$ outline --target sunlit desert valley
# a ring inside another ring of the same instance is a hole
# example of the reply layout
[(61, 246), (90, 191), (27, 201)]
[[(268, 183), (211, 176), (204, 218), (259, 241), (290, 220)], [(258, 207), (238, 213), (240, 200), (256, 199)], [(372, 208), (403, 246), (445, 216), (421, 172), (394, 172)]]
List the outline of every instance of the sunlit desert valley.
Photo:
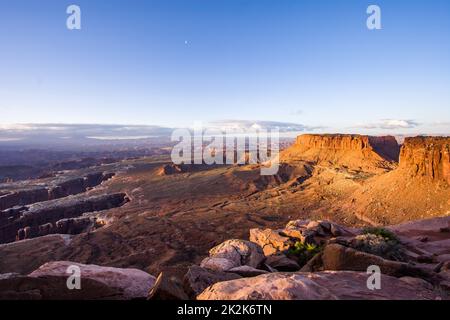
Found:
[[(154, 143), (151, 148), (106, 146), (89, 152), (55, 153), (52, 159), (47, 150), (41, 158), (48, 160), (13, 167), (5, 161), (29, 158), (26, 151), (5, 151), (1, 168), (0, 202), (0, 298), (9, 299), (322, 299), (447, 299), (450, 287), (450, 139), (446, 137), (408, 137), (399, 143), (395, 137), (340, 134), (304, 134), (282, 144), (279, 172), (274, 176), (261, 176), (258, 164), (236, 165), (174, 165), (170, 158), (170, 141)], [(66, 268), (77, 264), (85, 275), (82, 290), (66, 290)], [(383, 290), (373, 291), (366, 287), (366, 269), (371, 265), (381, 266)]]

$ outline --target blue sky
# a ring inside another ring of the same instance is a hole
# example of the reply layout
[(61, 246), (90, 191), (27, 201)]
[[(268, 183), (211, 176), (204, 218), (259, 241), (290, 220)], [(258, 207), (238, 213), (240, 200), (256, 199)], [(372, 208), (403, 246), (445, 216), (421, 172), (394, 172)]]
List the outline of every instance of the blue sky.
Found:
[[(197, 121), (204, 122), (229, 119), (292, 122), (312, 127), (324, 127), (323, 131), (383, 133), (450, 133), (450, 2), (446, 0), (425, 1), (295, 0), (179, 0), (143, 1), (136, 0), (8, 1), (1, 0), (0, 6), (0, 123), (68, 123), (143, 124), (169, 126), (189, 125)], [(66, 27), (66, 7), (71, 4), (80, 5), (82, 12), (82, 31), (69, 31)], [(366, 27), (366, 9), (371, 3), (381, 6), (383, 30), (370, 31)]]

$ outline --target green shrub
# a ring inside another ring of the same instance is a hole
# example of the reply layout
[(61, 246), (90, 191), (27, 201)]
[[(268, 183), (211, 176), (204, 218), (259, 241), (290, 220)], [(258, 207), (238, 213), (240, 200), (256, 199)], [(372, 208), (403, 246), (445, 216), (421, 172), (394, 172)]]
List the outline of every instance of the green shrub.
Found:
[(293, 256), (294, 256), (301, 266), (305, 264), (313, 257), (318, 253), (321, 252), (322, 248), (321, 247), (314, 244), (306, 244), (299, 241), (297, 241), (288, 251), (288, 255)]

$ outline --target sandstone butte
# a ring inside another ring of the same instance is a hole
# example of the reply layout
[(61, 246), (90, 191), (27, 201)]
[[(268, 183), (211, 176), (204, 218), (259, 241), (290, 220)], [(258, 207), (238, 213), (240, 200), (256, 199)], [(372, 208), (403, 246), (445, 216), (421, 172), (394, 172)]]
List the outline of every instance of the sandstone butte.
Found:
[(281, 153), (281, 162), (310, 161), (320, 165), (333, 165), (375, 172), (381, 170), (389, 171), (398, 167), (403, 172), (408, 171), (410, 176), (425, 177), (450, 183), (450, 137), (407, 137), (401, 147), (393, 136), (372, 136), (345, 134), (306, 134), (298, 136), (295, 143)]
[[(351, 186), (347, 183), (341, 182), (337, 188), (331, 187), (324, 191), (342, 194), (334, 200), (332, 208), (354, 213), (359, 219), (372, 224), (384, 224), (401, 222), (445, 215), (450, 214), (450, 164), (449, 153), (450, 137), (408, 137), (400, 147), (394, 137), (389, 136), (381, 137), (336, 134), (332, 135), (306, 135), (298, 136), (296, 143), (282, 153), (281, 158), (282, 162), (290, 163), (309, 162), (313, 163), (316, 169), (321, 168), (326, 171), (333, 167), (338, 171), (344, 169), (350, 171), (363, 173), (365, 177), (361, 179), (359, 186)], [(336, 184), (338, 175), (334, 173), (327, 183), (332, 186)]]
[(297, 137), (295, 144), (281, 153), (281, 162), (290, 162), (298, 160), (311, 161), (320, 165), (327, 165), (331, 164), (339, 166), (344, 166), (353, 169), (378, 172), (387, 170), (393, 168), (393, 164), (398, 158), (400, 148), (396, 140), (393, 136), (376, 137), (360, 135), (340, 134), (307, 134)]

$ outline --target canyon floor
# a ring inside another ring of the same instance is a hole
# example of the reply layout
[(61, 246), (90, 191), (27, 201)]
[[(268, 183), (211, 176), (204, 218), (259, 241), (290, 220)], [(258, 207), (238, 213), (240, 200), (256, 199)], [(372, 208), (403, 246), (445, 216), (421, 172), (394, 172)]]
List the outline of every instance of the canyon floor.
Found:
[[(229, 239), (249, 239), (249, 229), (277, 229), (294, 220), (327, 220), (351, 228), (392, 225), (415, 220), (450, 216), (450, 204), (448, 138), (406, 141), (397, 151), (391, 139), (383, 141), (369, 141), (363, 136), (310, 136), (306, 135), (281, 153), (279, 173), (273, 176), (260, 176), (260, 165), (199, 166), (183, 167), (173, 165), (168, 156), (160, 155), (124, 160), (106, 164), (97, 164), (88, 168), (62, 171), (53, 177), (0, 184), (0, 201), (4, 202), (1, 213), (0, 274), (16, 273), (25, 275), (51, 261), (65, 261), (121, 268), (134, 268), (156, 275), (162, 272), (181, 280), (190, 266), (200, 264), (211, 248)], [(40, 199), (35, 190), (43, 188), (45, 196)], [(82, 182), (73, 181), (80, 177)]]

